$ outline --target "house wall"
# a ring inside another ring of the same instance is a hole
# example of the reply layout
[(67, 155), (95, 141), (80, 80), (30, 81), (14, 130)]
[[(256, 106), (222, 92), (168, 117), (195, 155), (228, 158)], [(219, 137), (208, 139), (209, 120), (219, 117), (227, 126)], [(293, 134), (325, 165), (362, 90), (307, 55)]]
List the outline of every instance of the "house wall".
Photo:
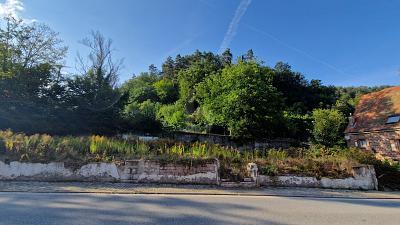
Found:
[(367, 140), (367, 146), (363, 149), (374, 152), (378, 158), (383, 159), (388, 158), (396, 160), (400, 160), (400, 147), (399, 143), (400, 137), (400, 131), (384, 131), (380, 132), (361, 133), (353, 134), (347, 134), (348, 139), (347, 143), (349, 147), (360, 147), (355, 144), (358, 140), (363, 139)]

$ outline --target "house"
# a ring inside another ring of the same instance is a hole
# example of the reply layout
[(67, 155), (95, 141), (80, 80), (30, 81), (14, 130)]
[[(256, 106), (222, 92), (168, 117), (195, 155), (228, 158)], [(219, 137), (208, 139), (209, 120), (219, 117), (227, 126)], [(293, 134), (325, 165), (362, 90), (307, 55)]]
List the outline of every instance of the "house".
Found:
[(383, 90), (364, 95), (360, 99), (353, 116), (350, 116), (348, 126), (345, 131), (345, 138), (349, 147), (355, 147), (374, 152), (378, 158), (383, 159), (389, 158), (395, 160), (400, 160), (400, 86), (383, 89)]

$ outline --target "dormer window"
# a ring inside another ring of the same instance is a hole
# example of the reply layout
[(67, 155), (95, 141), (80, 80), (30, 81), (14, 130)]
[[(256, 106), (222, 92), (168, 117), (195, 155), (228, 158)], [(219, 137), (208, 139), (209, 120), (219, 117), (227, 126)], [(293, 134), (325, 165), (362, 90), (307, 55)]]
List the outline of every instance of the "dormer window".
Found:
[(391, 124), (396, 123), (400, 121), (400, 115), (396, 115), (392, 116), (389, 116), (386, 122), (386, 124)]

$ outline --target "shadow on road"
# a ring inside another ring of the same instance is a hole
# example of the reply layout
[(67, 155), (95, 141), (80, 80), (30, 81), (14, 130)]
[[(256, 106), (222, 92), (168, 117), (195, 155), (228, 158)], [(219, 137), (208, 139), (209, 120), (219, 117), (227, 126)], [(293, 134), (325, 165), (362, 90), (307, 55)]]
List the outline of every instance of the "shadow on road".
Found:
[(164, 196), (142, 196), (138, 195), (134, 196), (106, 195), (56, 194), (40, 194), (30, 195), (28, 192), (23, 194), (0, 195), (0, 224), (88, 224), (175, 224), (283, 224), (277, 222), (251, 216), (253, 211), (261, 210), (243, 202), (232, 203), (224, 202), (218, 202), (208, 199), (203, 199), (199, 197), (187, 199), (187, 198)]
[(376, 207), (391, 208), (396, 208), (400, 209), (400, 201), (399, 199), (395, 200), (392, 200), (388, 199), (384, 201), (380, 199), (356, 199), (336, 198), (320, 198), (318, 199), (314, 199), (312, 200), (327, 202), (333, 202), (351, 204), (355, 205), (370, 206)]

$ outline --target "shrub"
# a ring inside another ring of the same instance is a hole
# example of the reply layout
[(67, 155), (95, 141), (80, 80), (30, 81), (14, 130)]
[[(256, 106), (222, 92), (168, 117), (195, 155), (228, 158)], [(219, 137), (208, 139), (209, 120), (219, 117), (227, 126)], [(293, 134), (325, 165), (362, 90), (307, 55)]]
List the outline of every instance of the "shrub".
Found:
[(315, 109), (312, 116), (314, 125), (313, 132), (314, 143), (321, 144), (328, 147), (331, 147), (335, 145), (344, 145), (343, 134), (344, 128), (346, 124), (345, 116), (339, 111), (335, 109)]
[(273, 165), (266, 165), (262, 167), (261, 166), (260, 174), (264, 175), (273, 176), (277, 175), (278, 174), (278, 170), (277, 166)]
[(187, 122), (188, 116), (185, 111), (183, 106), (178, 103), (174, 103), (176, 104), (166, 105), (162, 106), (159, 110), (157, 114), (157, 118), (162, 121), (163, 124), (174, 129), (181, 129), (185, 127)]

